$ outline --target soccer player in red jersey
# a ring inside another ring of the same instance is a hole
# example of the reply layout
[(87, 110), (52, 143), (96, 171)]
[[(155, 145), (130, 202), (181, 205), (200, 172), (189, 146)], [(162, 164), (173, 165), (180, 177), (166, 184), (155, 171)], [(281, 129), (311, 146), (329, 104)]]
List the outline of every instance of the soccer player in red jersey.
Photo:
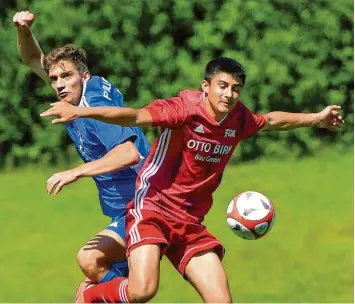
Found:
[(161, 134), (155, 141), (146, 162), (137, 179), (135, 197), (127, 207), (126, 233), (127, 237), (127, 254), (130, 270), (128, 279), (118, 278), (106, 283), (88, 286), (83, 293), (83, 302), (145, 302), (154, 297), (158, 288), (161, 256), (166, 255), (179, 273), (191, 283), (205, 302), (232, 302), (231, 296), (226, 275), (221, 263), (224, 253), (223, 245), (201, 224), (212, 204), (212, 195), (221, 182), (223, 172), (238, 143), (260, 131), (283, 130), (316, 126), (334, 131), (341, 126), (344, 122), (338, 111), (340, 107), (335, 105), (329, 106), (319, 113), (301, 113), (271, 112), (264, 115), (253, 114), (239, 99), (245, 84), (246, 74), (241, 64), (230, 58), (217, 58), (208, 63), (202, 86), (203, 91), (186, 90), (179, 93), (177, 97), (157, 100), (141, 109), (105, 107), (85, 108), (73, 107), (66, 103), (56, 103), (41, 116), (59, 116), (52, 123), (68, 122), (80, 117), (86, 117), (124, 126), (154, 126), (163, 128)]

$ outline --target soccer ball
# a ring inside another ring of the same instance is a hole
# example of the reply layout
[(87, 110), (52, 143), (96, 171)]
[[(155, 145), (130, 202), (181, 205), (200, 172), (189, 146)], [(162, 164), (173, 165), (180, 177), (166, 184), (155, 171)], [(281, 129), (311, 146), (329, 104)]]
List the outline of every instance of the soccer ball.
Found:
[(258, 239), (266, 235), (271, 229), (275, 220), (275, 213), (273, 204), (268, 198), (260, 193), (252, 191), (247, 191), (239, 194), (231, 201), (227, 209), (227, 223), (234, 233), (243, 239), (252, 240)]

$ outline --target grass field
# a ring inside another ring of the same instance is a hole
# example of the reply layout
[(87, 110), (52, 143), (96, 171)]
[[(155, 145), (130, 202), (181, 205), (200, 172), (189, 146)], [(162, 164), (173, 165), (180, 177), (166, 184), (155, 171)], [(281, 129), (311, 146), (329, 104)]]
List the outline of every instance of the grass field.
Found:
[[(206, 221), (208, 227), (225, 245), (227, 250), (224, 265), (229, 277), (234, 302), (353, 302), (354, 283), (353, 246), (354, 233), (353, 222), (353, 154), (332, 152), (300, 161), (260, 161), (230, 167), (226, 170), (223, 183), (215, 195), (215, 203)], [(107, 219), (101, 215), (94, 183), (87, 178), (67, 187), (58, 197), (49, 197), (45, 190), (46, 179), (55, 169), (30, 168), (0, 174), (0, 228), (1, 234), (0, 267), (1, 271), (0, 302), (71, 302), (82, 275), (76, 264), (76, 252), (88, 239), (106, 225)], [(268, 236), (258, 241), (248, 241), (237, 238), (228, 228), (225, 219), (225, 209), (234, 194), (245, 190), (255, 190), (263, 193), (273, 200), (277, 214), (275, 225)], [(168, 261), (163, 259), (159, 292), (153, 302), (200, 302), (198, 295), (175, 271)]]

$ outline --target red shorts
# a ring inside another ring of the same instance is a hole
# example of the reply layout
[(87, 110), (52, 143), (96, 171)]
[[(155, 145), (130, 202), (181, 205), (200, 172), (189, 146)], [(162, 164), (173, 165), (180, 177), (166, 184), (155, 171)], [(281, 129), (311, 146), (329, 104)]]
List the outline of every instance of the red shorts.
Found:
[(224, 247), (216, 238), (207, 231), (206, 227), (201, 224), (196, 224), (187, 222), (177, 221), (163, 216), (157, 212), (146, 209), (129, 209), (126, 218), (126, 232), (127, 258), (132, 250), (143, 245), (152, 244), (162, 244), (162, 250), (161, 254), (166, 256), (178, 271), (184, 276), (186, 266), (193, 256), (199, 253), (213, 248), (222, 261), (224, 254)]

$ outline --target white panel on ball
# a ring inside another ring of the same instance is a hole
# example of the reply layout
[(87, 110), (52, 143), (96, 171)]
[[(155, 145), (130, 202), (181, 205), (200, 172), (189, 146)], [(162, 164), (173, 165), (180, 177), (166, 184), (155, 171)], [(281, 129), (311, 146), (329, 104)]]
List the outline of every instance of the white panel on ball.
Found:
[(246, 227), (242, 224), (236, 220), (232, 218), (228, 217), (227, 220), (227, 222), (232, 231), (240, 237), (249, 240), (255, 240), (255, 237), (253, 233)]
[(233, 199), (229, 204), (227, 209), (227, 213), (231, 213), (233, 210), (233, 206), (235, 202), (234, 201)]
[(250, 191), (251, 192), (246, 192), (242, 194), (242, 195), (238, 197), (236, 206), (239, 213), (242, 217), (248, 220), (258, 220), (262, 219), (268, 215), (270, 207), (270, 203), (266, 197), (259, 193)]

